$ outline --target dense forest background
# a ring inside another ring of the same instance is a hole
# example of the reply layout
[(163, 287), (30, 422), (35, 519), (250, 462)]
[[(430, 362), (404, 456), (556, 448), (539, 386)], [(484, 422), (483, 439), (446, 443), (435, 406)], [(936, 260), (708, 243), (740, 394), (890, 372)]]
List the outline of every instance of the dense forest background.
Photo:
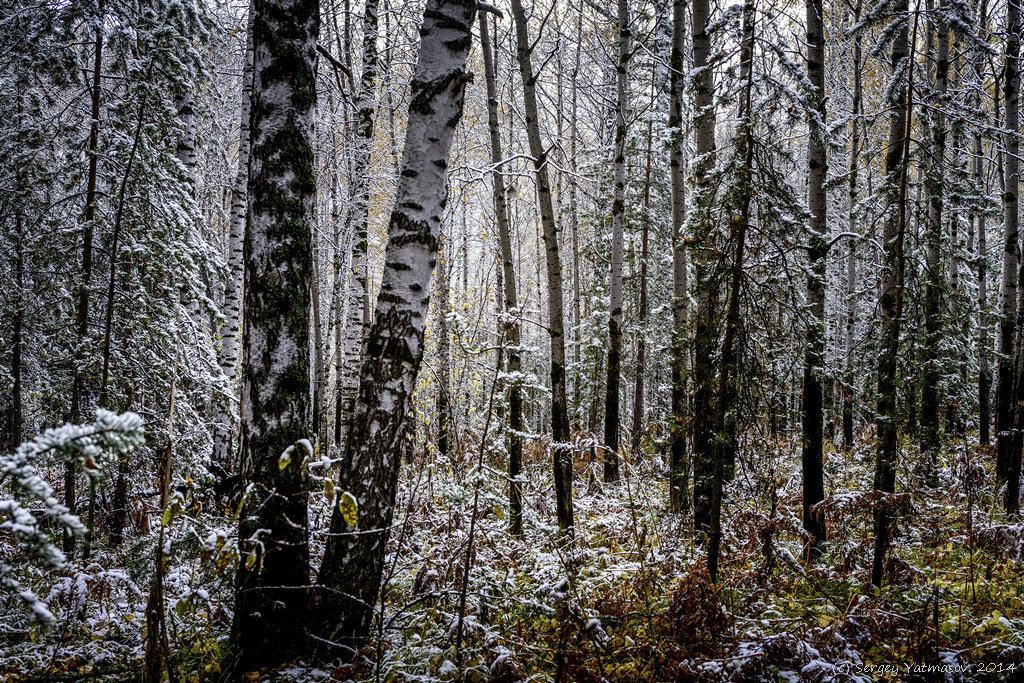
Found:
[(748, 681), (1011, 680), (1024, 673), (1024, 530), (1020, 518), (1024, 404), (1024, 304), (1019, 219), (1021, 9), (1016, 0), (743, 0), (547, 0), (510, 2), (354, 0), (7, 0), (0, 11), (0, 680)]

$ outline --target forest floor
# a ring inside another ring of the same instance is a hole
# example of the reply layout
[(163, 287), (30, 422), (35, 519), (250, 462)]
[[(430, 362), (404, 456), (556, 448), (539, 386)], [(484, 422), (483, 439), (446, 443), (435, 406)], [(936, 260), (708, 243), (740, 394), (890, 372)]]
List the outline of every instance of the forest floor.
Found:
[[(496, 468), (471, 477), (473, 453), (447, 460), (421, 458), (405, 466), (386, 567), (383, 613), (375, 639), (350, 661), (316, 669), (298, 662), (272, 675), (272, 680), (443, 681), (470, 681), (721, 681), (1024, 680), (1024, 527), (1007, 523), (992, 484), (992, 449), (953, 443), (943, 452), (937, 486), (926, 487), (912, 452), (904, 452), (893, 505), (899, 512), (895, 539), (882, 590), (870, 590), (871, 532), (873, 444), (864, 440), (853, 451), (829, 450), (826, 463), (828, 540), (823, 557), (808, 564), (802, 556), (799, 440), (751, 437), (744, 443), (723, 514), (725, 533), (719, 584), (707, 582), (703, 550), (695, 544), (684, 516), (666, 513), (666, 465), (656, 452), (625, 460), (621, 482), (606, 486), (582, 447), (576, 464), (575, 543), (569, 544), (558, 534), (544, 443), (532, 443), (526, 452), (525, 537), (509, 535), (504, 480)], [(0, 618), (0, 680), (133, 680), (140, 670), (152, 541), (144, 538), (118, 552), (100, 551), (88, 565), (74, 565), (59, 578), (40, 575), (38, 589), (62, 619), (48, 632), (24, 625), (12, 616)], [(168, 581), (168, 632), (175, 674), (183, 681), (215, 680), (226, 652), (230, 613), (230, 555), (216, 553), (232, 523), (227, 514), (187, 511), (179, 515)], [(479, 499), (461, 647), (457, 647), (458, 614), (474, 493)], [(318, 501), (310, 520), (314, 529), (326, 528), (327, 505)]]

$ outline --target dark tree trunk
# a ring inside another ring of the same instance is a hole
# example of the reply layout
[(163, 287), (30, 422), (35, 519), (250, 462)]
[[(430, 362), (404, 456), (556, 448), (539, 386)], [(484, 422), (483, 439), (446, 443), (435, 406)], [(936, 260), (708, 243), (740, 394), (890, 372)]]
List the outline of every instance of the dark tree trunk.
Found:
[(687, 330), (689, 314), (688, 299), (687, 249), (684, 230), (686, 200), (683, 155), (683, 123), (685, 52), (685, 0), (673, 0), (673, 27), (670, 63), (670, 101), (668, 126), (671, 132), (670, 163), (672, 204), (673, 290), (672, 304), (671, 409), (670, 440), (669, 508), (674, 512), (687, 512), (690, 507), (689, 484), (689, 470), (686, 450), (687, 428)]
[(943, 285), (942, 260), (940, 253), (942, 246), (942, 219), (944, 199), (944, 159), (946, 143), (946, 120), (942, 112), (947, 88), (949, 64), (949, 26), (941, 20), (945, 9), (940, 0), (934, 22), (936, 37), (936, 54), (933, 90), (936, 101), (928, 116), (931, 141), (925, 173), (924, 185), (928, 203), (925, 240), (925, 291), (924, 295), (925, 341), (922, 351), (920, 441), (921, 452), (928, 458), (927, 480), (930, 486), (937, 485), (939, 437), (939, 413), (940, 347), (943, 330), (941, 301)]
[[(996, 472), (997, 478), (1004, 481), (1008, 478), (1015, 438), (1012, 430), (1014, 407), (1014, 356), (1017, 320), (1016, 315), (1018, 295), (1017, 285), (1020, 256), (1018, 213), (1019, 163), (1018, 155), (1019, 143), (1015, 134), (1006, 134), (1003, 141), (1003, 180), (1004, 248), (1002, 272), (1002, 289), (1000, 303), (1000, 326), (996, 413), (997, 451)], [(1003, 79), (1004, 113), (1003, 128), (1009, 131), (1017, 131), (1019, 98), (1019, 38), (1018, 34), (1019, 7), (1014, 0), (1007, 2), (1006, 48)]]
[(628, 0), (618, 0), (618, 61), (616, 73), (615, 141), (613, 154), (614, 180), (612, 211), (612, 244), (610, 282), (609, 344), (605, 393), (604, 482), (616, 482), (619, 477), (619, 464), (618, 460), (619, 438), (620, 371), (622, 338), (622, 271), (625, 218), (626, 149), (627, 125), (628, 69), (630, 53), (630, 38)]
[[(646, 350), (648, 295), (648, 266), (649, 248), (651, 180), (653, 145), (653, 122), (648, 120), (647, 133), (645, 171), (643, 199), (643, 215), (641, 223), (640, 286), (637, 325), (638, 329), (633, 408), (632, 441), (631, 447), (635, 457), (640, 454), (645, 413), (645, 404), (644, 400), (646, 365)], [(651, 91), (652, 107), (657, 93), (657, 68), (652, 73)]]
[[(99, 405), (104, 408), (108, 407), (109, 376), (113, 338), (113, 320), (116, 301), (116, 286), (119, 245), (127, 189), (143, 129), (147, 98), (143, 95), (139, 108), (138, 120), (128, 160), (120, 186), (109, 252), (110, 268), (107, 291), (102, 351), (102, 367), (99, 397)], [(87, 532), (83, 549), (83, 559), (87, 561), (90, 556), (95, 530), (94, 526), (95, 504), (95, 482), (90, 480)], [(127, 455), (120, 454), (118, 464), (114, 504), (124, 506), (126, 502)], [(114, 545), (118, 545), (123, 537), (124, 516), (120, 511), (112, 512), (111, 519), (117, 526), (111, 528), (111, 538)]]
[(320, 29), (319, 4), (312, 0), (255, 0), (252, 26), (254, 78), (250, 125), (249, 206), (244, 245), (245, 266), (241, 444), (243, 481), (251, 488), (245, 499), (239, 529), (240, 564), (237, 573), (232, 639), (237, 649), (237, 672), (279, 665), (305, 652), (307, 642), (310, 574), (308, 536), (306, 466), (307, 447), (313, 436), (310, 420), (310, 301), (312, 276), (312, 228), (315, 218), (315, 183), (312, 144), (316, 96), (316, 47)]
[(712, 174), (715, 164), (715, 145), (714, 72), (711, 66), (710, 5), (709, 0), (692, 0), (693, 71), (697, 74), (693, 79), (695, 152), (696, 156), (693, 171), (696, 183), (695, 209), (699, 218), (694, 220), (695, 230), (691, 244), (695, 266), (695, 282), (697, 305), (694, 328), (694, 358), (699, 359), (693, 366), (694, 394), (692, 423), (694, 530), (706, 534), (712, 525), (714, 463), (714, 371), (711, 363), (704, 361), (713, 357), (717, 333), (713, 318), (718, 305), (718, 291), (712, 280), (711, 265), (704, 250), (711, 250), (710, 241), (714, 233), (710, 221), (710, 203), (713, 195)]
[(438, 340), (437, 344), (438, 366), (436, 381), (437, 387), (436, 405), (437, 417), (437, 438), (436, 442), (438, 454), (443, 458), (448, 457), (450, 444), (449, 428), (452, 415), (450, 397), (450, 380), (451, 376), (449, 331), (447, 323), (447, 316), (450, 310), (450, 274), (452, 266), (451, 232), (441, 236), (436, 289), (438, 294), (437, 311), (437, 328)]
[(808, 260), (811, 271), (807, 279), (807, 297), (810, 319), (807, 330), (804, 364), (802, 405), (803, 442), (802, 447), (803, 526), (809, 537), (808, 548), (815, 549), (827, 536), (823, 517), (811, 509), (824, 498), (823, 465), (823, 417), (824, 413), (822, 383), (826, 337), (825, 324), (825, 291), (827, 244), (827, 199), (824, 184), (827, 176), (826, 133), (825, 53), (822, 0), (806, 0), (806, 58), (808, 79), (814, 90), (814, 116), (809, 118), (808, 163), (808, 193), (811, 227)]
[[(1019, 121), (1020, 74), (1019, 67), (1020, 39), (1020, 11), (1019, 0), (1007, 0), (1006, 38), (1005, 129), (1012, 132), (1006, 138), (1004, 205), (1006, 232), (1017, 233), (1019, 202), (1019, 144), (1017, 136)], [(1022, 440), (1021, 429), (1024, 425), (1024, 404), (1020, 400), (1024, 393), (1024, 340), (1020, 333), (1024, 320), (1024, 300), (1019, 296), (1024, 283), (1024, 270), (1018, 270), (1017, 291), (1018, 296), (1015, 329), (1017, 335), (1014, 342), (1014, 385), (1010, 400), (1012, 409), (1014, 430), (1004, 438), (1001, 431), (999, 442), (1000, 454), (1004, 456), (1004, 466), (1006, 482), (1004, 504), (1007, 515), (1014, 519), (1019, 515), (1019, 495), (1021, 471), (1021, 450)]]
[(382, 282), (360, 372), (358, 397), (340, 473), (340, 492), (353, 496), (359, 505), (357, 523), (352, 527), (335, 505), (316, 594), (312, 628), (316, 658), (325, 659), (337, 655), (350, 655), (368, 639), (383, 573), (385, 552), (392, 522), (398, 475), (410, 422), (409, 413), (422, 354), (430, 285), (436, 263), (442, 215), (447, 201), (447, 172), (454, 133), (462, 114), (465, 88), (470, 78), (466, 69), (477, 5), (474, 0), (447, 2), (429, 0), (425, 8), (419, 56), (412, 83), (405, 145), (394, 208), (391, 214)]
[[(892, 90), (895, 98), (891, 101), (889, 135), (885, 159), (887, 204), (889, 208), (884, 221), (883, 245), (884, 255), (879, 305), (881, 320), (880, 352), (878, 363), (877, 415), (878, 448), (874, 484), (875, 490), (891, 494), (895, 491), (895, 477), (898, 446), (897, 380), (899, 339), (903, 305), (904, 243), (906, 220), (907, 159), (909, 146), (912, 93), (912, 71), (908, 69), (910, 75), (906, 89), (900, 85)], [(890, 535), (890, 515), (886, 506), (879, 506), (875, 512), (874, 523), (875, 542), (872, 570), (872, 584), (880, 587)], [(906, 67), (905, 61), (909, 59), (908, 27), (905, 21), (895, 30), (890, 59), (891, 73), (895, 74)], [(899, 0), (893, 9), (898, 21), (908, 12), (908, 0)], [(916, 40), (917, 27), (915, 14), (914, 35)]]
[[(83, 225), (82, 267), (78, 297), (77, 320), (77, 344), (75, 354), (70, 416), (70, 421), (76, 424), (81, 421), (85, 387), (85, 374), (83, 370), (83, 346), (88, 335), (94, 225), (97, 194), (98, 146), (103, 48), (103, 1), (99, 0), (98, 9), (99, 19), (95, 37), (94, 60), (92, 78), (90, 135), (88, 145), (88, 169), (86, 193), (86, 204)], [(76, 509), (76, 466), (70, 458), (65, 465), (64, 486), (64, 504), (73, 515)], [(70, 558), (74, 554), (75, 538), (69, 531), (64, 531), (63, 550)]]
[(734, 464), (738, 427), (735, 378), (738, 373), (737, 337), (740, 326), (740, 307), (746, 239), (750, 223), (750, 207), (753, 190), (752, 181), (754, 154), (753, 122), (751, 112), (753, 85), (753, 59), (756, 13), (754, 0), (746, 0), (743, 10), (743, 37), (740, 62), (745, 83), (739, 118), (741, 129), (736, 139), (736, 156), (742, 160), (734, 198), (738, 210), (730, 227), (730, 245), (733, 251), (729, 272), (729, 290), (720, 361), (713, 451), (710, 526), (708, 541), (708, 571), (712, 582), (717, 581), (722, 532), (721, 514), (724, 496), (724, 484), (730, 473), (726, 470)]
[(548, 325), (551, 345), (550, 370), (552, 396), (551, 413), (554, 465), (554, 477), (557, 520), (563, 530), (570, 531), (573, 526), (572, 481), (572, 460), (567, 412), (565, 366), (563, 298), (561, 263), (548, 174), (547, 153), (541, 138), (537, 103), (536, 82), (531, 61), (531, 50), (525, 10), (520, 0), (512, 0), (512, 12), (515, 25), (518, 59), (523, 86), (524, 107), (528, 140), (536, 176), (536, 185), (542, 225), (547, 269), (548, 299)]
[(22, 385), (22, 360), (23, 330), (25, 310), (24, 277), (24, 223), (20, 203), (15, 215), (14, 276), (15, 293), (14, 291), (15, 304), (12, 317), (11, 362), (12, 394), (7, 423), (7, 448), (12, 453), (19, 447), (23, 428)]
[[(495, 69), (495, 61), (490, 39), (487, 16), (481, 14), (479, 21), (487, 92), (488, 122), (492, 163), (495, 169), (492, 175), (493, 199), (498, 230), (503, 290), (500, 295), (504, 297), (504, 313), (508, 316), (504, 328), (508, 351), (507, 372), (515, 378), (521, 371), (521, 332), (518, 317), (518, 300), (504, 177), (497, 164), (503, 159), (498, 118), (498, 100)], [(509, 483), (510, 528), (513, 534), (520, 537), (523, 533), (522, 494), (519, 480), (522, 470), (522, 396), (520, 379), (513, 379), (508, 388), (509, 422), (508, 450), (509, 454), (508, 470)]]

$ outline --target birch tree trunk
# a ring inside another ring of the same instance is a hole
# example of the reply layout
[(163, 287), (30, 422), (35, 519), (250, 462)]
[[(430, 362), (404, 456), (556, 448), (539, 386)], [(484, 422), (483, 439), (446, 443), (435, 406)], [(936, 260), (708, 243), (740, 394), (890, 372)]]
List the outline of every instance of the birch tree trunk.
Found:
[(333, 276), (332, 304), (334, 324), (333, 332), (334, 346), (334, 367), (335, 371), (333, 441), (334, 448), (339, 450), (346, 432), (344, 407), (342, 400), (346, 378), (345, 351), (344, 339), (345, 323), (344, 319), (347, 272), (345, 267), (350, 250), (348, 244), (350, 236), (347, 223), (351, 212), (347, 212), (343, 223), (339, 202), (340, 171), (335, 167), (332, 182), (332, 212), (334, 225)]
[[(362, 73), (356, 97), (355, 148), (351, 181), (351, 215), (353, 238), (351, 258), (351, 280), (349, 294), (348, 320), (345, 327), (344, 376), (339, 397), (340, 405), (337, 415), (344, 421), (350, 421), (341, 428), (346, 435), (352, 428), (350, 422), (353, 417), (363, 355), (363, 345), (370, 323), (370, 296), (368, 278), (368, 226), (370, 191), (368, 177), (374, 132), (375, 94), (377, 76), (378, 0), (366, 0), (363, 18)], [(340, 447), (345, 448), (343, 438)]]
[(614, 179), (612, 213), (612, 247), (610, 273), (610, 289), (609, 342), (605, 404), (604, 463), (604, 482), (616, 482), (619, 477), (618, 450), (619, 446), (619, 406), (620, 362), (622, 338), (622, 282), (623, 244), (625, 221), (625, 201), (627, 124), (628, 70), (631, 47), (628, 6), (627, 0), (618, 0), (618, 60), (616, 76), (615, 141), (613, 154)]
[(573, 341), (574, 383), (573, 412), (574, 419), (579, 419), (580, 408), (582, 400), (581, 393), (582, 378), (579, 371), (582, 345), (580, 324), (581, 302), (580, 275), (581, 265), (579, 243), (579, 215), (577, 203), (577, 181), (578, 95), (578, 82), (581, 66), (582, 24), (582, 1), (577, 10), (576, 40), (577, 46), (574, 59), (574, 66), (571, 79), (570, 128), (570, 166), (573, 172), (569, 180), (569, 202), (573, 263), (572, 278), (572, 322), (574, 333)]
[(455, 129), (462, 115), (465, 87), (471, 77), (466, 68), (477, 4), (474, 0), (447, 2), (428, 0), (420, 33), (421, 45), (411, 88), (405, 147), (394, 208), (391, 214), (382, 283), (360, 373), (359, 395), (340, 475), (340, 490), (354, 496), (358, 504), (358, 523), (352, 527), (335, 507), (315, 599), (313, 626), (314, 647), (319, 658), (339, 653), (337, 645), (356, 649), (368, 638), (381, 581), (385, 550), (391, 527), (400, 460), (410, 422), (408, 417), (417, 374), (421, 363), (430, 283), (436, 263), (441, 221), (447, 199), (447, 170)]
[[(883, 245), (883, 263), (879, 304), (881, 329), (877, 397), (878, 442), (874, 489), (886, 493), (894, 493), (898, 442), (897, 385), (898, 351), (903, 301), (903, 248), (906, 224), (907, 151), (909, 140), (911, 110), (907, 104), (912, 101), (912, 72), (904, 62), (910, 61), (907, 22), (902, 22), (895, 30), (891, 49), (890, 72), (895, 79), (905, 69), (909, 74), (907, 88), (898, 83), (891, 89), (889, 134), (885, 157), (887, 213), (884, 218)], [(872, 573), (872, 585), (881, 586), (885, 556), (890, 538), (890, 516), (886, 506), (879, 506), (875, 512), (874, 525), (875, 540)], [(892, 9), (897, 17), (908, 14), (908, 0), (898, 0)], [(917, 32), (915, 16), (914, 39)]]
[[(973, 218), (976, 222), (977, 240), (978, 315), (978, 342), (979, 364), (978, 389), (979, 407), (979, 442), (986, 446), (990, 441), (990, 400), (991, 382), (990, 355), (988, 328), (988, 302), (987, 223), (985, 210), (983, 206), (975, 210)], [(983, 134), (980, 129), (975, 132), (973, 143), (972, 173), (975, 187), (980, 192), (985, 192), (983, 139)], [(986, 59), (985, 51), (977, 46), (974, 51), (974, 75), (979, 83), (983, 82), (983, 72)], [(981, 0), (978, 17), (979, 35), (987, 36), (987, 0)], [(981, 94), (979, 90), (974, 97), (975, 106), (981, 111)]]
[(826, 339), (825, 320), (825, 294), (827, 246), (827, 198), (824, 185), (827, 175), (826, 132), (825, 51), (822, 0), (806, 0), (806, 64), (808, 78), (813, 91), (813, 106), (808, 113), (808, 202), (811, 215), (808, 254), (807, 300), (810, 319), (807, 327), (803, 380), (802, 413), (803, 442), (802, 446), (803, 526), (810, 538), (808, 548), (815, 548), (827, 538), (823, 516), (812, 512), (813, 506), (824, 499), (823, 464), (823, 401), (822, 380)]
[(249, 133), (253, 75), (252, 56), (252, 17), (254, 10), (250, 4), (250, 16), (246, 41), (245, 62), (243, 70), (237, 170), (232, 193), (228, 250), (228, 276), (226, 281), (222, 314), (224, 318), (218, 361), (227, 383), (230, 396), (219, 395), (214, 426), (214, 441), (213, 462), (223, 470), (220, 476), (237, 471), (238, 462), (232, 436), (234, 431), (232, 405), (236, 399), (237, 384), (238, 342), (241, 324), (241, 304), (243, 293), (243, 246), (248, 203), (248, 171), (250, 139)]
[(310, 438), (309, 373), (310, 292), (312, 277), (312, 231), (315, 209), (315, 185), (312, 143), (316, 105), (316, 48), (320, 27), (319, 5), (313, 0), (255, 0), (252, 26), (254, 75), (248, 191), (249, 207), (244, 244), (245, 273), (241, 442), (243, 478), (248, 486), (239, 527), (239, 561), (232, 639), (237, 648), (236, 671), (279, 665), (302, 654), (306, 647), (308, 623), (309, 560), (305, 450), (299, 441)]
[(322, 447), (326, 446), (327, 432), (326, 411), (327, 371), (325, 356), (326, 342), (324, 336), (321, 312), (323, 308), (320, 272), (320, 249), (316, 233), (314, 232), (311, 246), (312, 254), (312, 267), (310, 292), (311, 298), (311, 324), (312, 388), (313, 401), (311, 422), (313, 433), (316, 437), (315, 443)]
[[(857, 264), (856, 257), (856, 240), (850, 239), (847, 257), (845, 285), (846, 309), (844, 390), (843, 395), (843, 431), (844, 447), (852, 450), (854, 438), (854, 418), (855, 374), (853, 350), (856, 315)], [(852, 71), (853, 85), (852, 119), (848, 184), (848, 231), (856, 235), (859, 229), (857, 211), (859, 159), (862, 104), (862, 38), (858, 33), (854, 39)], [(858, 0), (853, 17), (854, 24), (860, 21), (863, 0)]]
[(686, 205), (683, 152), (683, 122), (685, 51), (685, 0), (673, 0), (673, 26), (670, 65), (670, 102), (668, 126), (671, 132), (670, 155), (673, 267), (671, 378), (670, 469), (669, 479), (670, 497), (670, 509), (675, 512), (687, 512), (690, 506), (689, 487), (689, 469), (686, 450), (688, 426), (687, 401), (687, 328), (689, 319), (687, 257), (684, 226)]
[(507, 372), (513, 378), (508, 388), (509, 426), (508, 448), (509, 456), (508, 471), (509, 483), (510, 528), (513, 534), (520, 537), (523, 533), (522, 494), (519, 479), (522, 472), (522, 433), (523, 429), (521, 381), (518, 377), (521, 372), (521, 330), (519, 320), (517, 288), (504, 178), (498, 165), (502, 158), (495, 62), (487, 18), (482, 13), (479, 20), (487, 93), (488, 123), (491, 157), (494, 170), (492, 174), (493, 199), (498, 230), (504, 303), (505, 321), (503, 326), (507, 345)]

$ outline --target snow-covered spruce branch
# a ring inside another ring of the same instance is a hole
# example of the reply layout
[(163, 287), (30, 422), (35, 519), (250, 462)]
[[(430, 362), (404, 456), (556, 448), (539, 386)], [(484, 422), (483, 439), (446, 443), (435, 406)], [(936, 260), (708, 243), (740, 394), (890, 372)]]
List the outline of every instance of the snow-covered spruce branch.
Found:
[[(143, 443), (145, 436), (142, 418), (134, 413), (118, 414), (97, 408), (95, 422), (85, 425), (68, 424), (47, 430), (33, 440), (24, 443), (12, 454), (0, 456), (0, 486), (12, 493), (0, 499), (0, 513), (4, 514), (0, 526), (0, 533), (13, 536), (33, 556), (49, 568), (61, 568), (66, 562), (65, 554), (53, 543), (52, 533), (44, 527), (53, 524), (75, 535), (85, 533), (85, 527), (78, 517), (57, 501), (50, 486), (38, 472), (36, 465), (53, 456), (64, 462), (75, 462), (91, 479), (101, 476), (105, 464), (117, 456), (126, 454)], [(31, 591), (22, 587), (14, 575), (14, 567), (0, 561), (0, 589), (17, 594), (31, 612), (33, 619), (52, 624), (54, 618), (47, 605)], [(42, 520), (48, 520), (48, 525), (41, 525)]]

